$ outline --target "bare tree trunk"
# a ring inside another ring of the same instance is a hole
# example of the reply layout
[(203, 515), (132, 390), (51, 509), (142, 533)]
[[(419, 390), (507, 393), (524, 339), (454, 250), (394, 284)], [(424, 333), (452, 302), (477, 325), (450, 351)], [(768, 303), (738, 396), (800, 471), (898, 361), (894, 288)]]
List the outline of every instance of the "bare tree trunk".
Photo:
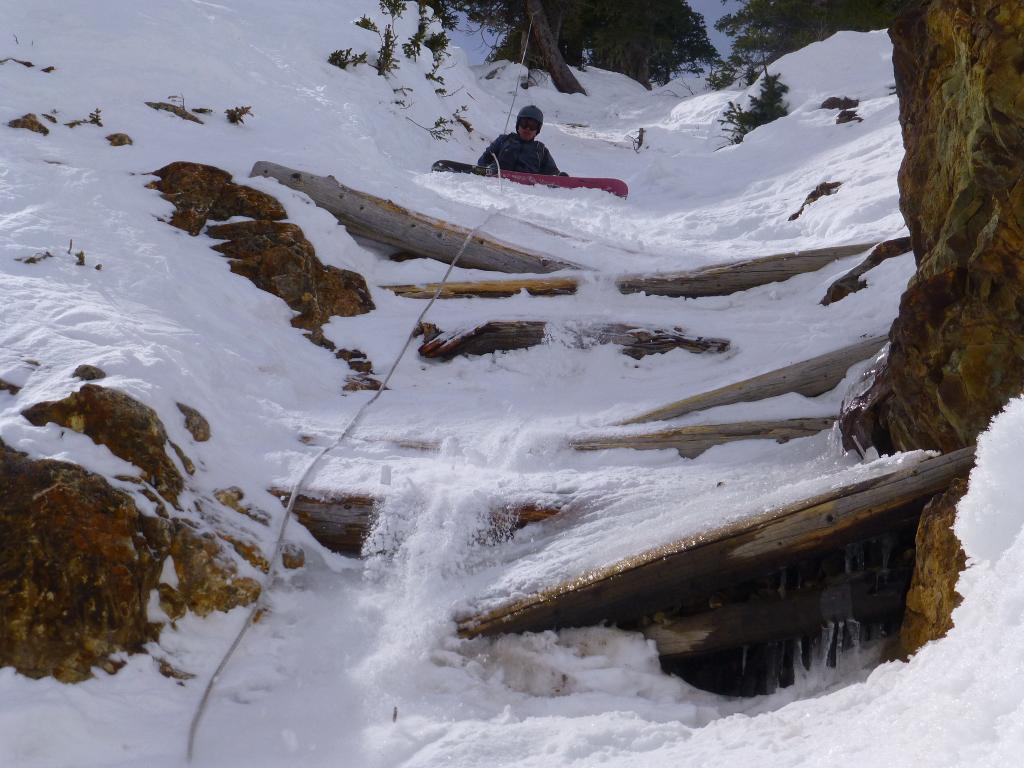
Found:
[(539, 54), (545, 65), (557, 89), (563, 93), (586, 93), (565, 62), (557, 46), (557, 42), (553, 34), (546, 14), (540, 0), (525, 0), (527, 13), (532, 22), (532, 37), (536, 41)]

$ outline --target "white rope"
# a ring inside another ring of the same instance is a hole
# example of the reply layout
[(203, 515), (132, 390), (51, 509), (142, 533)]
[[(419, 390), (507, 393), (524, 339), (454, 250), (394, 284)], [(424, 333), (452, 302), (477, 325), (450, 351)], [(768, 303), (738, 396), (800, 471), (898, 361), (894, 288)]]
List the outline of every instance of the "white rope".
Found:
[(469, 232), (448, 267), (434, 294), (415, 322), (402, 348), (380, 386), (371, 399), (364, 403), (335, 441), (321, 450), (308, 464), (299, 478), (293, 485), (289, 494), (288, 502), (278, 534), (270, 569), (264, 580), (259, 597), (251, 607), (244, 623), (207, 683), (190, 725), (188, 738), (187, 757), (188, 763), (193, 760), (196, 736), (216, 683), (264, 604), (284, 542), (287, 525), (291, 517), (296, 499), (303, 484), (320, 460), (329, 452), (340, 445), (358, 424), (371, 405), (381, 396), (416, 335), (417, 330), (430, 309), (438, 298), (456, 265), (473, 236), (490, 221), (497, 211), (492, 211), (482, 222)]
[[(532, 15), (530, 15), (526, 41), (523, 51), (523, 55), (520, 64), (522, 69), (525, 65), (525, 60), (529, 46), (533, 19)], [(518, 82), (513, 91), (513, 95), (503, 132), (503, 135), (508, 132), (508, 127), (510, 119), (518, 93), (519, 87)], [(529, 77), (529, 73), (527, 69), (527, 78)]]

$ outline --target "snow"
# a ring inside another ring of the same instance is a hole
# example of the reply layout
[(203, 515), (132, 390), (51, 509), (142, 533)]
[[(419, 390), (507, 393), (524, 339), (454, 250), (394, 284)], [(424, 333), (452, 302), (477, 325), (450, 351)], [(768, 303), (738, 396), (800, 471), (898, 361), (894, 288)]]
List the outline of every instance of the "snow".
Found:
[[(365, 13), (380, 18), (372, 1), (141, 0), (131, 3), (38, 0), (6, 8), (0, 53), (36, 63), (0, 65), (0, 118), (57, 110), (60, 123), (101, 108), (104, 127), (52, 125), (49, 137), (0, 127), (0, 378), (24, 388), (16, 396), (0, 391), (0, 440), (33, 456), (70, 460), (112, 478), (133, 468), (81, 435), (28, 425), (20, 411), (78, 388), (70, 373), (81, 363), (99, 365), (113, 385), (153, 407), (199, 467), (184, 502), (235, 484), (275, 521), (267, 528), (242, 517), (202, 521), (234, 528), (271, 550), (282, 510), (267, 488), (290, 485), (371, 394), (339, 395), (347, 366), (291, 328), (288, 306), (230, 272), (205, 235), (193, 238), (164, 224), (172, 206), (146, 187), (147, 173), (177, 159), (211, 163), (279, 199), (326, 263), (363, 273), (378, 309), (357, 318), (334, 318), (324, 330), (337, 345), (365, 351), (381, 375), (389, 369), (422, 306), (378, 286), (439, 280), (445, 265), (424, 259), (393, 263), (353, 237), (303, 195), (247, 173), (258, 159), (307, 170), (420, 211), (585, 266), (578, 296), (437, 302), (428, 319), (447, 330), (493, 319), (546, 319), (556, 341), (541, 348), (440, 363), (407, 356), (358, 431), (317, 466), (311, 486), (387, 496), (367, 560), (358, 562), (323, 551), (298, 524), (287, 535), (307, 550), (306, 568), (274, 576), (267, 616), (251, 630), (219, 683), (198, 735), (196, 764), (215, 766), (528, 766), (811, 765), (836, 757), (869, 765), (1010, 765), (1022, 741), (1019, 649), (1021, 543), (1015, 444), (1024, 424), (1024, 404), (1013, 402), (985, 436), (956, 528), (970, 556), (954, 631), (907, 662), (878, 663), (867, 650), (769, 697), (740, 702), (704, 693), (660, 672), (654, 646), (639, 635), (605, 627), (467, 642), (453, 635), (457, 611), (486, 607), (714, 525), (918, 461), (922, 453), (859, 462), (829, 433), (788, 443), (736, 443), (685, 461), (671, 451), (574, 453), (567, 437), (632, 429), (609, 426), (650, 408), (886, 332), (914, 266), (911, 256), (890, 260), (867, 275), (868, 288), (826, 308), (817, 304), (829, 284), (861, 259), (856, 255), (812, 274), (728, 296), (689, 300), (618, 294), (613, 279), (621, 274), (684, 270), (778, 252), (884, 240), (904, 233), (895, 180), (902, 152), (887, 35), (842, 33), (779, 61), (792, 113), (726, 148), (717, 121), (725, 105), (757, 91), (689, 94), (677, 83), (649, 92), (621, 76), (593, 69), (578, 74), (589, 95), (559, 95), (546, 81), (517, 95), (517, 107), (535, 102), (547, 115), (541, 138), (569, 173), (621, 177), (631, 185), (627, 201), (599, 192), (525, 187), (427, 172), (434, 158), (471, 161), (502, 128), (520, 74), (514, 64), (469, 66), (458, 49), (441, 68), (449, 95), (434, 94), (427, 59), (404, 61), (391, 81), (364, 66), (343, 72), (325, 63), (333, 49), (372, 47), (377, 37), (350, 23)], [(182, 766), (188, 725), (206, 682), (246, 615), (238, 610), (180, 622), (118, 672), (71, 686), (0, 670), (0, 764), (7, 766)], [(633, 361), (607, 346), (582, 351), (557, 341), (583, 320), (663, 325), (732, 340), (727, 355), (669, 353)], [(791, 395), (689, 415), (671, 424), (833, 415), (862, 365), (835, 391), (814, 399)], [(564, 513), (495, 547), (479, 544), (491, 508), (512, 497), (568, 499)], [(199, 126), (143, 105), (172, 95), (214, 110)], [(474, 131), (437, 143), (421, 128), (463, 106)], [(864, 122), (839, 126), (819, 102), (831, 95), (858, 97)], [(196, 407), (212, 424), (211, 442), (192, 443), (174, 403)], [(824, 180), (844, 185), (790, 222), (808, 192)], [(196, 675), (185, 682), (160, 676), (154, 658)], [(252, 105), (244, 126), (227, 124), (223, 109)], [(135, 145), (112, 149), (102, 137), (114, 131), (131, 134)], [(436, 441), (435, 452), (398, 447), (393, 439)], [(452, 279), (492, 278), (490, 273), (457, 269)], [(46, 250), (54, 256), (32, 265), (15, 260)], [(646, 142), (637, 153), (631, 140), (642, 126)]]

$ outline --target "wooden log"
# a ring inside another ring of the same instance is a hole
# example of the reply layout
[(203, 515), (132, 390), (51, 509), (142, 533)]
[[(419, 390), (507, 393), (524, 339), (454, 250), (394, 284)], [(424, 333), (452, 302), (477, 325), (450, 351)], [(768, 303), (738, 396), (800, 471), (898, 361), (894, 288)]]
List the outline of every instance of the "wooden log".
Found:
[(786, 280), (796, 275), (817, 270), (838, 259), (861, 253), (875, 244), (867, 243), (772, 255), (690, 271), (655, 275), (636, 275), (622, 277), (616, 282), (621, 293), (634, 293), (641, 292), (652, 295), (691, 298), (726, 295), (770, 283)]
[[(331, 551), (351, 557), (361, 557), (363, 547), (383, 498), (362, 493), (314, 492), (307, 494), (300, 494), (293, 508), (295, 519), (305, 526), (319, 543)], [(483, 540), (492, 543), (503, 540), (511, 533), (533, 523), (541, 522), (559, 513), (571, 499), (543, 497), (511, 500), (491, 510), (492, 530)], [(280, 499), (283, 505), (288, 505), (289, 490), (273, 488), (269, 491)]]
[[(450, 359), (458, 355), (479, 355), (532, 347), (544, 343), (547, 338), (547, 324), (543, 321), (492, 321), (476, 327), (446, 332), (436, 332), (418, 349), (421, 356), (429, 358)], [(569, 332), (573, 346), (584, 348), (604, 344), (621, 345), (623, 353), (637, 359), (649, 354), (660, 354), (675, 348), (693, 352), (723, 352), (729, 349), (729, 341), (725, 339), (687, 336), (681, 328), (665, 329), (650, 329), (622, 324), (607, 323), (574, 327)]]
[[(470, 230), (409, 210), (390, 201), (351, 189), (341, 184), (332, 176), (322, 177), (261, 160), (253, 166), (250, 176), (261, 176), (275, 179), (286, 186), (304, 192), (319, 206), (328, 211), (354, 235), (409, 251), (447, 263), (451, 262), (462, 246)], [(579, 269), (578, 265), (514, 247), (478, 233), (472, 236), (459, 261), (461, 267), (510, 273), (546, 273), (566, 269)]]
[(498, 606), (481, 614), (459, 616), (459, 634), (465, 637), (593, 625), (604, 622), (633, 621), (688, 599), (699, 599), (725, 587), (765, 574), (816, 553), (835, 549), (879, 534), (916, 520), (922, 500), (946, 488), (953, 478), (967, 475), (974, 462), (974, 448), (968, 448), (926, 460), (913, 467), (838, 488), (817, 496), (653, 549), (601, 569), (594, 569), (544, 591)]
[(832, 622), (853, 619), (862, 622), (878, 622), (901, 617), (910, 574), (892, 572), (883, 584), (876, 583), (879, 574), (872, 572), (858, 575), (851, 579), (822, 589), (793, 592), (780, 600), (758, 600), (726, 605), (711, 611), (652, 624), (642, 629), (644, 635), (655, 641), (660, 656), (664, 659), (680, 659), (743, 646), (786, 639), (816, 633), (822, 626)]
[[(474, 298), (503, 298), (515, 295), (524, 290), (531, 296), (551, 296), (572, 295), (576, 293), (579, 282), (574, 278), (534, 278), (532, 279), (500, 280), (472, 282), (451, 282), (444, 284), (438, 296), (439, 299)], [(432, 299), (440, 284), (434, 283), (414, 285), (387, 285), (382, 287), (404, 298)]]
[(876, 336), (856, 343), (847, 347), (706, 392), (677, 401), (621, 422), (624, 425), (671, 419), (690, 413), (714, 407), (758, 400), (793, 392), (809, 397), (814, 397), (831, 390), (843, 379), (851, 365), (873, 356), (889, 339), (885, 336)]
[(810, 436), (831, 428), (835, 421), (834, 417), (821, 418), (803, 418), (775, 421), (764, 421), (688, 426), (641, 434), (613, 435), (574, 439), (569, 442), (575, 450), (590, 451), (618, 448), (626, 448), (638, 450), (654, 450), (675, 448), (683, 458), (694, 458), (714, 446), (742, 440), (772, 439), (782, 444), (791, 439)]

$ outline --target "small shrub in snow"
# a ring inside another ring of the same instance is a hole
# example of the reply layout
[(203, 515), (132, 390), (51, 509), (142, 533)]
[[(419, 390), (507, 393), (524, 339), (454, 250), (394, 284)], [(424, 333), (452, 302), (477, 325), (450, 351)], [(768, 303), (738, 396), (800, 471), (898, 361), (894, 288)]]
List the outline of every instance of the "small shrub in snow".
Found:
[(788, 114), (788, 106), (783, 97), (790, 88), (782, 83), (778, 74), (770, 75), (766, 73), (762, 81), (759, 96), (750, 96), (750, 105), (748, 110), (730, 100), (722, 118), (718, 121), (723, 127), (725, 135), (730, 144), (740, 144), (746, 134), (758, 127), (769, 123)]
[(330, 54), (327, 60), (329, 64), (345, 70), (348, 66), (354, 66), (367, 63), (367, 53), (354, 54), (351, 47), (346, 49), (340, 49), (335, 51)]
[(252, 115), (251, 106), (241, 106), (225, 110), (226, 117), (231, 124), (244, 124), (244, 117)]
[(80, 125), (87, 124), (92, 124), (102, 127), (103, 125), (101, 118), (101, 110), (97, 107), (94, 111), (89, 114), (88, 118), (84, 119), (77, 119), (64, 124), (70, 128), (74, 128)]

